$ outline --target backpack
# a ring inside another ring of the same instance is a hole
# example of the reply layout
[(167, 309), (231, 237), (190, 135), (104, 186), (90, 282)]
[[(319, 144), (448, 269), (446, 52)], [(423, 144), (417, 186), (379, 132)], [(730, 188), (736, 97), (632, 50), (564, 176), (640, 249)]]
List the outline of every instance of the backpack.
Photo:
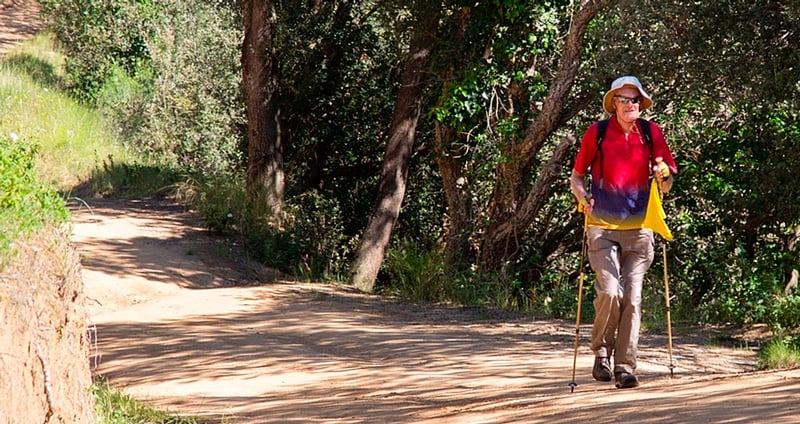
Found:
[[(608, 127), (610, 118), (599, 120), (597, 132), (595, 161), (600, 160), (598, 174), (600, 177), (598, 184), (598, 189), (603, 190), (603, 160), (601, 147)], [(650, 160), (652, 163), (652, 139), (650, 123), (647, 119), (641, 118), (636, 119), (642, 129), (642, 134), (644, 137), (648, 147), (650, 150)]]

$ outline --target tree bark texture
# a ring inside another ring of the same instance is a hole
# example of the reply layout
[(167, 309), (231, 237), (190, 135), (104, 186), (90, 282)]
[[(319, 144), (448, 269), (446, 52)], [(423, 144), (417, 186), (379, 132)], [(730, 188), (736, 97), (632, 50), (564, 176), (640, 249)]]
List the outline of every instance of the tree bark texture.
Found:
[(565, 118), (564, 114), (568, 97), (578, 71), (587, 28), (598, 12), (613, 4), (615, 0), (584, 0), (573, 15), (572, 24), (567, 35), (558, 70), (539, 113), (527, 129), (524, 140), (507, 148), (503, 155), (512, 159), (499, 165), (495, 187), (489, 206), (489, 225), (485, 232), (480, 252), (480, 262), (483, 269), (496, 271), (507, 261), (516, 257), (520, 243), (518, 238), (528, 227), (551, 195), (553, 182), (559, 175), (554, 173), (565, 159), (571, 139), (564, 139), (548, 161), (532, 187), (528, 188), (527, 181), (531, 180), (531, 170), (535, 159), (544, 144)]
[(385, 152), (376, 200), (351, 269), (351, 283), (360, 290), (366, 292), (372, 291), (394, 227), (399, 215), (406, 188), (408, 169), (415, 138), (416, 129), (421, 111), (425, 77), (439, 17), (435, 12), (421, 16), (421, 25), (416, 31), (409, 49), (410, 56), (403, 71)]
[(276, 217), (281, 212), (284, 198), (285, 185), (280, 110), (280, 61), (275, 48), (277, 17), (274, 1), (270, 0), (245, 0), (244, 5), (244, 36), (241, 59), (248, 128), (247, 133), (248, 151), (247, 184), (251, 196), (264, 199)]

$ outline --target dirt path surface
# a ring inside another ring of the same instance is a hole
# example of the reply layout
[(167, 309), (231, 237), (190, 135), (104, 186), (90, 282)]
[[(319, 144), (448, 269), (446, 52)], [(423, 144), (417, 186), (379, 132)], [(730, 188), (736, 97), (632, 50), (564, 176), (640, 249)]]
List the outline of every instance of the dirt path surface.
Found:
[(582, 421), (656, 423), (739, 423), (800, 422), (800, 371), (752, 372), (756, 354), (741, 340), (726, 348), (715, 330), (680, 332), (674, 339), (675, 376), (670, 377), (664, 334), (645, 334), (642, 339), (639, 389), (616, 390), (611, 383), (596, 383), (590, 377), (592, 357), (583, 335), (579, 352), (575, 393), (570, 393), (574, 323), (536, 320), (467, 308), (426, 308), (326, 285), (280, 281), (267, 271), (238, 259), (237, 249), (208, 234), (194, 215), (163, 202), (104, 200), (74, 210), (74, 242), (81, 253), (90, 311), (97, 329), (97, 372), (136, 397), (180, 413), (227, 416), (227, 423), (567, 423)]
[(3, 56), (12, 47), (18, 43), (34, 36), (41, 29), (42, 24), (39, 18), (40, 5), (35, 1), (31, 0), (0, 0), (0, 56)]

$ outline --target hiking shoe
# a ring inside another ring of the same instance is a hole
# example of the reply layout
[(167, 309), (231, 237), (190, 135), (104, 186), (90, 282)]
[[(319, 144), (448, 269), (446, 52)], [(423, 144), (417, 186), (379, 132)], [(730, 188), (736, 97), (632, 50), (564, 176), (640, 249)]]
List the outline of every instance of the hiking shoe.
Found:
[(639, 381), (635, 375), (631, 373), (625, 372), (615, 372), (614, 376), (615, 378), (615, 386), (620, 389), (637, 387), (639, 385)]
[(595, 357), (595, 360), (593, 368), (592, 373), (593, 378), (598, 381), (602, 381), (606, 382), (611, 381), (612, 375), (609, 358), (607, 357)]

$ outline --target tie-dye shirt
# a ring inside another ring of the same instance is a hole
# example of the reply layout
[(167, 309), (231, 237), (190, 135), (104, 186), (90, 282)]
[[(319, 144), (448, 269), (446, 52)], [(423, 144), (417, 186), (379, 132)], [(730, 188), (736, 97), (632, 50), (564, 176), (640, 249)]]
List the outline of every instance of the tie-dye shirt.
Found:
[[(595, 202), (592, 213), (588, 218), (588, 225), (611, 229), (641, 229), (649, 195), (650, 169), (651, 152), (638, 124), (635, 131), (625, 135), (615, 116), (612, 116), (601, 145), (602, 161), (597, 152), (597, 136), (598, 122), (591, 125), (585, 133), (573, 168), (576, 174), (584, 175), (591, 169), (592, 176), (591, 195)], [(677, 173), (677, 167), (661, 130), (655, 123), (651, 122), (652, 158), (661, 157), (673, 174)], [(603, 176), (599, 175), (602, 169)]]

